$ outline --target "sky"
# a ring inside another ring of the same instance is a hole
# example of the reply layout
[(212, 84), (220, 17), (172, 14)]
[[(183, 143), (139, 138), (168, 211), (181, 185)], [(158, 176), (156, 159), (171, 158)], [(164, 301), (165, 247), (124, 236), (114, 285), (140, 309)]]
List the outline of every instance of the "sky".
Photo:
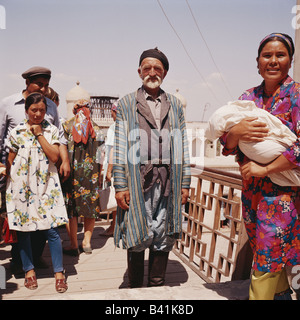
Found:
[(297, 0), (50, 0), (0, 0), (0, 8), (5, 9), (5, 29), (0, 29), (0, 99), (23, 90), (26, 82), (20, 75), (32, 66), (42, 66), (50, 68), (52, 72), (50, 86), (59, 93), (61, 102), (59, 108), (60, 115), (66, 117), (66, 94), (79, 81), (81, 86), (92, 95), (109, 95), (120, 97), (135, 90), (142, 85), (137, 72), (139, 57), (144, 50), (157, 47), (167, 55), (170, 65), (170, 69), (162, 85), (163, 90), (174, 94), (177, 89), (187, 102), (186, 121), (206, 121), (216, 109), (230, 101), (235, 100), (247, 89), (260, 84), (262, 80), (257, 71), (256, 59), (259, 43), (268, 33), (281, 32), (289, 34), (294, 40), (295, 32), (292, 22), (296, 15), (293, 11)]

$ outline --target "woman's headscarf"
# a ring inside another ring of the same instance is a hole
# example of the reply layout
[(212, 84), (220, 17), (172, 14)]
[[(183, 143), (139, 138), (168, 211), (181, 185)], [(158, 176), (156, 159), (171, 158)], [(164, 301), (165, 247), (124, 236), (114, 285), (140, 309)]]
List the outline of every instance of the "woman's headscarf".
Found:
[(118, 106), (118, 101), (117, 101), (113, 103), (111, 109), (113, 111), (117, 112)]
[(81, 99), (83, 100), (78, 100), (73, 109), (73, 113), (75, 114), (75, 119), (72, 131), (73, 137), (74, 142), (79, 143), (81, 142), (85, 144), (87, 143), (90, 134), (93, 139), (96, 136), (91, 122), (90, 115), (89, 102), (86, 100)]
[(258, 58), (263, 48), (266, 44), (267, 42), (275, 40), (281, 41), (284, 44), (288, 51), (290, 57), (292, 60), (295, 50), (294, 44), (292, 39), (289, 35), (282, 33), (271, 33), (261, 40), (258, 51)]

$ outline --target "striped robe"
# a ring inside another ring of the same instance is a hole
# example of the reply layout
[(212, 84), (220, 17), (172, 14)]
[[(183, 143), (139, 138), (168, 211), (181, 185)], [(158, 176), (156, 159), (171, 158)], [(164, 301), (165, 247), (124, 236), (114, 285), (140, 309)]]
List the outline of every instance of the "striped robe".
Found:
[[(114, 237), (115, 246), (119, 247), (119, 243), (122, 238), (122, 248), (127, 249), (140, 244), (149, 238), (145, 205), (142, 185), (141, 181), (139, 151), (140, 152), (140, 139), (138, 118), (136, 102), (137, 92), (134, 92), (120, 99), (118, 106), (115, 131), (114, 160), (113, 173), (114, 181), (114, 185), (116, 192), (129, 190), (130, 194), (130, 199), (129, 210), (126, 211), (118, 207)], [(166, 234), (179, 238), (182, 226), (181, 201), (181, 189), (185, 188), (189, 189), (191, 180), (188, 145), (183, 108), (181, 102), (174, 96), (170, 94), (166, 94), (170, 104), (168, 115), (170, 134), (171, 162), (171, 172), (170, 176), (171, 190), (168, 200), (168, 208), (166, 228)]]

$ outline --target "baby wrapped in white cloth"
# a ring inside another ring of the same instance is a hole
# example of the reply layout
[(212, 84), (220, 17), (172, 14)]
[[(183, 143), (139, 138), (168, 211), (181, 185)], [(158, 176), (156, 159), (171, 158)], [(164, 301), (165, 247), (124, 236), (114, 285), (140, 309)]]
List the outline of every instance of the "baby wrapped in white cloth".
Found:
[[(267, 164), (271, 162), (279, 156), (296, 141), (297, 136), (275, 116), (264, 110), (256, 107), (254, 101), (242, 100), (237, 101), (233, 101), (215, 111), (209, 121), (209, 126), (206, 130), (205, 137), (210, 140), (214, 140), (220, 137), (231, 129), (234, 125), (238, 124), (241, 120), (253, 117), (258, 117), (255, 121), (266, 122), (269, 133), (263, 142), (251, 142), (239, 140), (239, 148), (249, 159), (262, 164)], [(270, 174), (269, 178), (275, 183), (282, 186), (300, 186), (300, 170), (296, 168), (289, 170)]]

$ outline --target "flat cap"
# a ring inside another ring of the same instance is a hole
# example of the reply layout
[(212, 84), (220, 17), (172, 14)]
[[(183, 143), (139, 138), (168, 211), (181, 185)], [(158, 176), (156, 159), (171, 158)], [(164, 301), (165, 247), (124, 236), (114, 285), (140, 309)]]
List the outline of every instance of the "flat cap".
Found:
[(168, 72), (169, 68), (169, 63), (167, 58), (163, 52), (162, 52), (156, 47), (157, 48), (147, 50), (142, 53), (140, 57), (139, 64), (140, 66), (143, 60), (144, 59), (149, 57), (154, 58), (155, 58), (161, 61), (166, 71), (167, 70)]
[(51, 76), (51, 70), (47, 68), (43, 67), (35, 66), (22, 73), (22, 77), (25, 79), (31, 78), (37, 76), (46, 76), (50, 78)]

